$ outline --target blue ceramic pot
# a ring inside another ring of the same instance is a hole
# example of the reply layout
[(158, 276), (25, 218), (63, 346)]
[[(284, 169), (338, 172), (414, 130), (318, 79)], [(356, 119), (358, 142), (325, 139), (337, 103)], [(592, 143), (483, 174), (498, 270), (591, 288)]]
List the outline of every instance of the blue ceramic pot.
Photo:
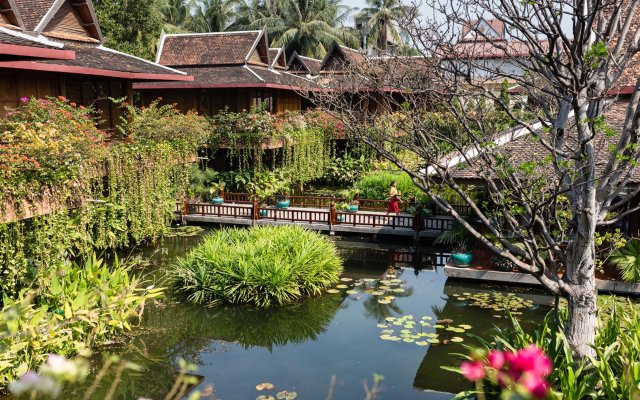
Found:
[(280, 200), (282, 201), (277, 201), (276, 206), (278, 208), (288, 208), (290, 205), (290, 200)]
[(344, 215), (338, 215), (337, 218), (337, 222), (344, 222), (345, 220), (345, 219)]
[(471, 253), (454, 253), (451, 257), (454, 265), (460, 267), (469, 267), (473, 259), (473, 254)]
[(348, 207), (347, 211), (350, 212), (357, 212), (359, 210), (359, 206), (357, 205), (348, 205)]
[(216, 197), (211, 199), (211, 203), (215, 205), (220, 205), (224, 203), (224, 199), (221, 197)]
[(268, 215), (268, 211), (266, 210), (259, 210), (259, 216), (262, 217), (267, 217)]

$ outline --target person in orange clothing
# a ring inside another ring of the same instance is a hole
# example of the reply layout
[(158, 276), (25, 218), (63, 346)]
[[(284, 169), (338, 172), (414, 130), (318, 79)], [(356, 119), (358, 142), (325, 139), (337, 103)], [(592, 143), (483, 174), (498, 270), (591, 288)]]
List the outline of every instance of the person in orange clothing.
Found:
[(397, 181), (392, 181), (389, 193), (389, 204), (387, 212), (387, 216), (391, 213), (396, 213), (394, 214), (399, 215), (400, 209), (401, 197), (400, 199), (401, 193), (397, 190)]

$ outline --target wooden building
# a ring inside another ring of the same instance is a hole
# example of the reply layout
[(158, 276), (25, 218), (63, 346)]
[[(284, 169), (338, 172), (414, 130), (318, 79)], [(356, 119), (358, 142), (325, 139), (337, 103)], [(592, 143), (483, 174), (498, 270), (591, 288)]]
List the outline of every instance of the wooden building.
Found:
[(248, 31), (162, 35), (156, 61), (160, 64), (181, 70), (194, 77), (194, 82), (142, 82), (134, 85), (134, 89), (140, 93), (144, 104), (148, 104), (156, 99), (161, 98), (164, 103), (176, 103), (183, 111), (195, 110), (204, 115), (209, 115), (226, 108), (236, 112), (262, 106), (271, 113), (302, 109), (302, 99), (297, 91), (308, 85), (309, 81), (303, 77), (291, 74), (286, 71), (286, 58), (283, 49), (269, 49), (266, 30)]
[(104, 40), (91, 0), (0, 0), (0, 115), (6, 113), (6, 108), (18, 107), (21, 98), (29, 97), (63, 96), (80, 105), (93, 106), (101, 112), (102, 128), (112, 128), (118, 123), (120, 110), (108, 98), (126, 98), (131, 104), (133, 97), (132, 82), (149, 80), (156, 81), (188, 81), (194, 79), (185, 73), (107, 48), (103, 44)]

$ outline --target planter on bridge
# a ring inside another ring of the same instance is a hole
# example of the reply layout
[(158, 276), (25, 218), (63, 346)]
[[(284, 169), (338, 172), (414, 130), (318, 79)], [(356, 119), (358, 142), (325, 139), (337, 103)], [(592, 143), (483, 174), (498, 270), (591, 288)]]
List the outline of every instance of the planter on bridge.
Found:
[(354, 213), (358, 211), (359, 210), (359, 206), (356, 204), (349, 204), (347, 207), (346, 211)]
[(220, 197), (214, 197), (211, 199), (211, 203), (214, 205), (220, 205), (224, 203), (224, 198)]
[(276, 202), (276, 207), (280, 209), (285, 209), (289, 207), (291, 202), (290, 199), (281, 199)]
[(451, 257), (453, 264), (458, 267), (468, 267), (470, 266), (472, 261), (473, 261), (473, 254), (471, 253), (453, 253)]

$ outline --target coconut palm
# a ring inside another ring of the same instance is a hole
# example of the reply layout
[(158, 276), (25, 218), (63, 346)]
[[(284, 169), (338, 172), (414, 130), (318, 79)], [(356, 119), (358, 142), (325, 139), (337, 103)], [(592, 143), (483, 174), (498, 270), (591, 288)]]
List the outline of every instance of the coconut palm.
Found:
[(192, 20), (188, 25), (189, 29), (196, 32), (220, 32), (226, 30), (232, 23), (236, 14), (236, 8), (242, 4), (238, 1), (234, 0), (200, 0), (196, 6)]
[(164, 17), (164, 29), (166, 32), (173, 33), (183, 31), (191, 18), (191, 10), (193, 6), (193, 0), (162, 0), (160, 3), (160, 8)]
[(317, 58), (323, 57), (328, 49), (334, 41), (349, 46), (355, 46), (359, 43), (357, 37), (342, 26), (351, 9), (341, 4), (340, 0), (276, 0), (266, 2), (267, 16), (259, 18), (252, 23), (254, 28), (266, 26), (272, 42), (271, 47), (286, 47), (287, 54), (291, 54), (295, 51), (302, 55)]
[(401, 20), (407, 15), (408, 7), (401, 5), (399, 0), (366, 0), (368, 7), (363, 8), (358, 15), (359, 18), (367, 18), (366, 27), (369, 32), (368, 37), (371, 41), (375, 41), (379, 50), (386, 51), (390, 38), (399, 45), (403, 42), (396, 23)]
[(256, 21), (264, 18), (269, 14), (268, 5), (262, 0), (237, 0), (236, 15), (233, 23), (229, 26), (228, 30), (238, 30), (257, 27)]

